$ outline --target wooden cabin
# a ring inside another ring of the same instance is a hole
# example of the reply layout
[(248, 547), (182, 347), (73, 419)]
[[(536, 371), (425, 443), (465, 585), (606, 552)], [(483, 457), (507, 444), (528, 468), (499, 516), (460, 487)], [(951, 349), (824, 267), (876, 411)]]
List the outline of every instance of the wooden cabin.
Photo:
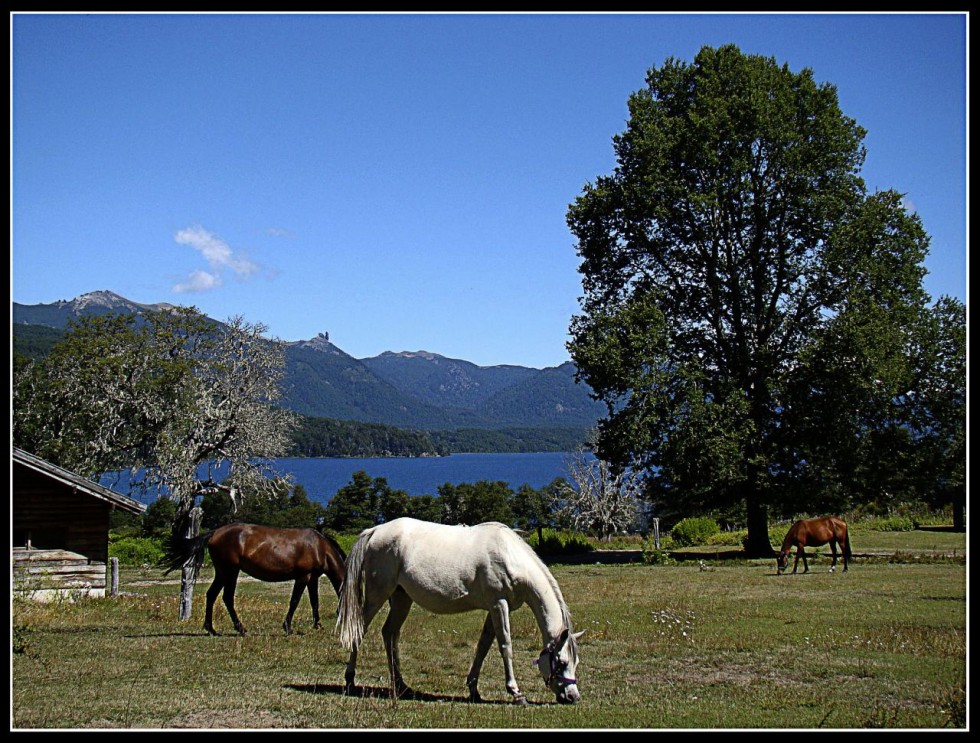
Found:
[(11, 495), (13, 591), (38, 600), (87, 596), (102, 597), (106, 596), (110, 514), (115, 508), (142, 515), (145, 505), (15, 447), (12, 451), (12, 491)]

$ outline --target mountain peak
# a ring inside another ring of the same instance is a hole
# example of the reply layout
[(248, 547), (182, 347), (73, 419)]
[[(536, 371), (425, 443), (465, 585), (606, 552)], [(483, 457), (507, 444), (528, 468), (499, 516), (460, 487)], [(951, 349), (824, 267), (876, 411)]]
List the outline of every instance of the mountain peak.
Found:
[(304, 348), (309, 348), (313, 350), (328, 353), (338, 353), (338, 349), (329, 341), (329, 334), (326, 332), (322, 332), (312, 339), (293, 342), (287, 345)]
[(58, 300), (49, 304), (23, 305), (13, 302), (13, 322), (44, 325), (58, 329), (64, 329), (70, 319), (83, 315), (103, 315), (113, 313), (126, 313), (139, 314), (147, 312), (175, 310), (175, 305), (166, 303), (150, 304), (138, 303), (107, 290), (99, 290), (83, 294), (71, 300)]
[(98, 290), (80, 295), (74, 301), (79, 304), (83, 305), (88, 303), (113, 304), (124, 302), (130, 302), (127, 299), (109, 290)]
[(79, 311), (95, 308), (103, 308), (115, 310), (121, 307), (140, 310), (144, 309), (157, 310), (173, 309), (174, 305), (166, 303), (146, 304), (135, 302), (108, 290), (100, 290), (80, 295), (70, 302), (63, 303), (73, 305)]

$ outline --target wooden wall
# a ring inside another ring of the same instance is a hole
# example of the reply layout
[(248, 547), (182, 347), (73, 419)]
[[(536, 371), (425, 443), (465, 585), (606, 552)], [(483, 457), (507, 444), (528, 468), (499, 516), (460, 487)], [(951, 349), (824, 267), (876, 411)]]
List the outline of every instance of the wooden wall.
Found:
[(62, 593), (96, 596), (104, 596), (106, 592), (106, 564), (101, 562), (91, 562), (78, 553), (55, 549), (38, 550), (15, 547), (12, 551), (12, 565), (15, 589), (37, 599), (51, 599)]
[(108, 540), (110, 504), (89, 494), (75, 492), (72, 487), (52, 480), (31, 469), (15, 464), (14, 470), (13, 525), (15, 533), (29, 532), (32, 537), (32, 546), (41, 549), (63, 549), (82, 554), (90, 560), (105, 563), (108, 559)]
[(47, 477), (15, 461), (13, 471), (12, 516), (13, 545), (12, 562), (15, 580), (19, 585), (24, 581), (35, 584), (41, 574), (48, 583), (57, 583), (69, 588), (86, 585), (104, 593), (108, 558), (108, 535), (111, 504), (88, 493), (76, 491), (72, 486)]

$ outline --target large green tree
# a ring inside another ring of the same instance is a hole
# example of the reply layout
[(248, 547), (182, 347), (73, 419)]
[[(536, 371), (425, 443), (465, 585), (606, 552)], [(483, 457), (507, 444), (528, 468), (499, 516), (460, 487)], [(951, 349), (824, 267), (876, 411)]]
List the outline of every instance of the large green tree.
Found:
[(916, 215), (904, 210), (900, 194), (890, 191), (868, 194), (859, 173), (865, 159), (864, 129), (840, 111), (835, 87), (817, 83), (809, 69), (796, 73), (768, 57), (745, 55), (735, 46), (702, 49), (691, 64), (672, 58), (647, 73), (646, 87), (630, 96), (628, 129), (615, 137), (616, 171), (587, 185), (568, 211), (568, 224), (576, 239), (583, 282), (582, 313), (572, 319), (569, 348), (580, 375), (609, 409), (599, 428), (597, 456), (618, 466), (645, 472), (648, 495), (656, 502), (687, 512), (742, 505), (748, 530), (747, 553), (769, 556), (768, 518), (795, 483), (816, 480), (815, 471), (834, 482), (821, 491), (824, 504), (840, 507), (857, 472), (852, 441), (866, 442), (869, 426), (882, 428), (881, 413), (907, 378), (904, 355), (929, 300), (921, 287), (928, 239)]
[(966, 306), (954, 298), (942, 297), (932, 309), (915, 350), (914, 359), (917, 376), (913, 394), (908, 401), (913, 412), (914, 430), (922, 444), (919, 448), (923, 491), (935, 493), (933, 505), (953, 504), (954, 526), (965, 530), (966, 488), (966, 387), (967, 371)]
[(921, 501), (933, 507), (953, 505), (955, 526), (963, 528), (966, 499), (965, 471), (966, 459), (966, 308), (954, 298), (943, 297), (928, 311), (920, 314), (897, 363), (897, 380), (891, 384), (891, 394), (860, 429), (865, 432), (858, 488), (866, 501), (887, 509), (899, 503)]

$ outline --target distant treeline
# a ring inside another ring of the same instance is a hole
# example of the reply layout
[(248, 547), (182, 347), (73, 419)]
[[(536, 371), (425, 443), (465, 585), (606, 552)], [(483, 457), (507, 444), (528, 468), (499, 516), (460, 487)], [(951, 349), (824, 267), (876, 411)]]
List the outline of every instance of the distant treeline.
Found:
[(530, 428), (474, 429), (430, 432), (432, 437), (438, 444), (444, 445), (451, 453), (497, 453), (560, 452), (574, 451), (585, 443), (590, 432), (586, 428)]
[(451, 452), (443, 445), (437, 443), (428, 432), (401, 429), (380, 424), (354, 422), (315, 417), (299, 416), (300, 423), (293, 437), (291, 456), (300, 457), (378, 457), (401, 456), (435, 456), (446, 455)]
[(573, 451), (584, 443), (589, 432), (585, 429), (532, 429), (522, 428), (495, 430), (475, 429), (462, 429), (450, 431), (426, 431), (403, 429), (380, 424), (356, 422), (314, 417), (300, 416), (300, 423), (294, 436), (290, 456), (299, 457), (376, 457), (399, 456), (443, 456), (453, 453), (514, 453), (560, 451)]

